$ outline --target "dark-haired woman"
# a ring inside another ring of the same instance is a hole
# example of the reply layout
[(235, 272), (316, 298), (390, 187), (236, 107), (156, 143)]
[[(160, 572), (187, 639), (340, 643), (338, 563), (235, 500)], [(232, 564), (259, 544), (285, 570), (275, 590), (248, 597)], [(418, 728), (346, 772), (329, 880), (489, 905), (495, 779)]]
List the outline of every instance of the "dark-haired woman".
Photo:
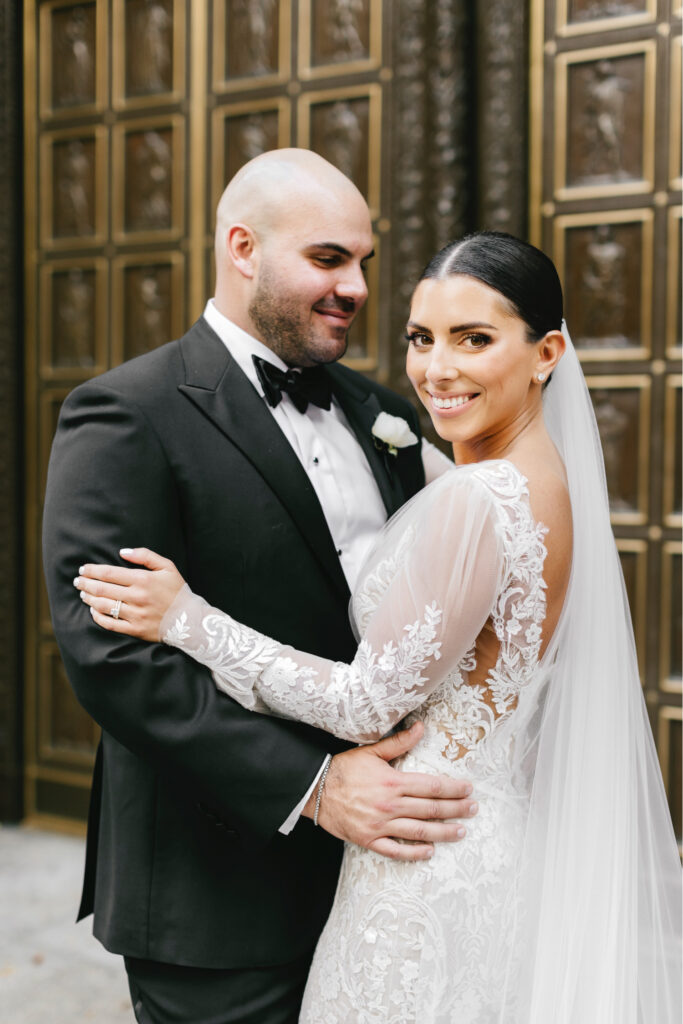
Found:
[[(428, 860), (396, 863), (363, 848), (347, 846), (335, 902), (315, 955), (300, 1019), (308, 1024), (673, 1024), (679, 1011), (680, 867), (640, 689), (628, 611), (610, 524), (599, 442), (583, 377), (563, 324), (561, 288), (553, 265), (539, 250), (503, 234), (483, 233), (449, 245), (431, 261), (414, 293), (407, 329), (409, 377), (441, 437), (452, 443), (457, 468), (444, 473), (391, 519), (361, 574), (351, 607), (361, 643), (352, 664), (332, 663), (286, 647), (238, 623), (191, 593), (171, 563), (140, 548), (127, 556), (153, 572), (119, 569), (91, 596), (102, 567), (86, 566), (77, 584), (102, 627), (172, 644), (211, 668), (217, 685), (248, 709), (302, 720), (361, 743), (376, 740), (401, 720), (421, 721), (425, 736), (401, 764), (408, 769), (470, 778), (480, 809), (462, 843), (437, 846)], [(121, 599), (119, 620), (105, 613)]]

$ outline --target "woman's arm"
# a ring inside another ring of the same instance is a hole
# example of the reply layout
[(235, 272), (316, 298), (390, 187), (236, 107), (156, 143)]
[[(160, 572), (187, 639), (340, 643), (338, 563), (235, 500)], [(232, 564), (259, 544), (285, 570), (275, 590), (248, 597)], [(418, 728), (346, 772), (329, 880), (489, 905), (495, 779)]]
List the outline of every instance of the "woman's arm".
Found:
[[(493, 501), (488, 489), (467, 475), (455, 473), (446, 475), (388, 527), (397, 533), (395, 548), (406, 552), (378, 601), (352, 664), (333, 662), (282, 645), (213, 608), (187, 588), (172, 564), (150, 552), (134, 552), (126, 557), (140, 559), (154, 572), (108, 569), (108, 583), (93, 584), (82, 577), (102, 574), (102, 567), (84, 567), (79, 587), (97, 622), (109, 629), (157, 640), (160, 630), (165, 642), (180, 649), (210, 669), (217, 686), (244, 707), (302, 721), (356, 742), (371, 742), (380, 737), (427, 698), (470, 650), (494, 606), (502, 565)], [(110, 616), (111, 599), (122, 601), (118, 620)], [(109, 589), (94, 597), (92, 586)], [(117, 581), (129, 579), (128, 588)]]

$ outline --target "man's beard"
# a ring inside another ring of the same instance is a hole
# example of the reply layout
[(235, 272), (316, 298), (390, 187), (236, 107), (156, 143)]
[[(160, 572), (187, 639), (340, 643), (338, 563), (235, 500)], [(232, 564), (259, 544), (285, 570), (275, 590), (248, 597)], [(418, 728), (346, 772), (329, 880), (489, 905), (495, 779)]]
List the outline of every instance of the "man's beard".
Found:
[(264, 343), (287, 364), (293, 366), (306, 366), (334, 362), (345, 353), (347, 345), (346, 327), (342, 338), (340, 328), (340, 342), (344, 343), (340, 351), (332, 353), (333, 340), (318, 339), (314, 326), (310, 323), (304, 324), (300, 304), (282, 292), (278, 295), (273, 276), (269, 271), (263, 270), (253, 299), (248, 311), (249, 316)]

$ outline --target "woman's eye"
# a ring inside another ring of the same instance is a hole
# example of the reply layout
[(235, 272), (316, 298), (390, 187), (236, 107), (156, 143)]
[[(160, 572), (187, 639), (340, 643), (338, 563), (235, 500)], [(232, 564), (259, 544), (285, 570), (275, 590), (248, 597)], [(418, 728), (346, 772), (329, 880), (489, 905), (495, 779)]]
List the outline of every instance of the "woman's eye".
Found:
[(464, 336), (463, 340), (467, 345), (467, 346), (474, 349), (480, 349), (485, 347), (489, 344), (491, 339), (487, 335), (479, 334), (472, 334)]
[(414, 348), (419, 349), (427, 347), (432, 344), (432, 339), (428, 336), (417, 332), (412, 333), (406, 333), (405, 338)]

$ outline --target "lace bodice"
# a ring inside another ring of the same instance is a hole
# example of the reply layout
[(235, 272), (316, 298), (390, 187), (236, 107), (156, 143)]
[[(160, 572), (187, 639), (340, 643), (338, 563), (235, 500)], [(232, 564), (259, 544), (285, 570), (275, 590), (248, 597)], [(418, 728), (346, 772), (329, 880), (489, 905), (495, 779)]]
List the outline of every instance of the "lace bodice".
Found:
[(543, 528), (532, 520), (525, 478), (506, 460), (453, 469), (432, 483), (391, 520), (361, 574), (351, 605), (360, 641), (352, 664), (330, 662), (278, 643), (213, 608), (186, 588), (177, 598), (162, 624), (163, 638), (211, 669), (217, 686), (248, 709), (301, 720), (352, 741), (373, 742), (410, 713), (421, 709), (435, 750), (450, 760), (466, 758), (516, 706), (518, 694), (534, 673), (538, 661), (545, 610)]

